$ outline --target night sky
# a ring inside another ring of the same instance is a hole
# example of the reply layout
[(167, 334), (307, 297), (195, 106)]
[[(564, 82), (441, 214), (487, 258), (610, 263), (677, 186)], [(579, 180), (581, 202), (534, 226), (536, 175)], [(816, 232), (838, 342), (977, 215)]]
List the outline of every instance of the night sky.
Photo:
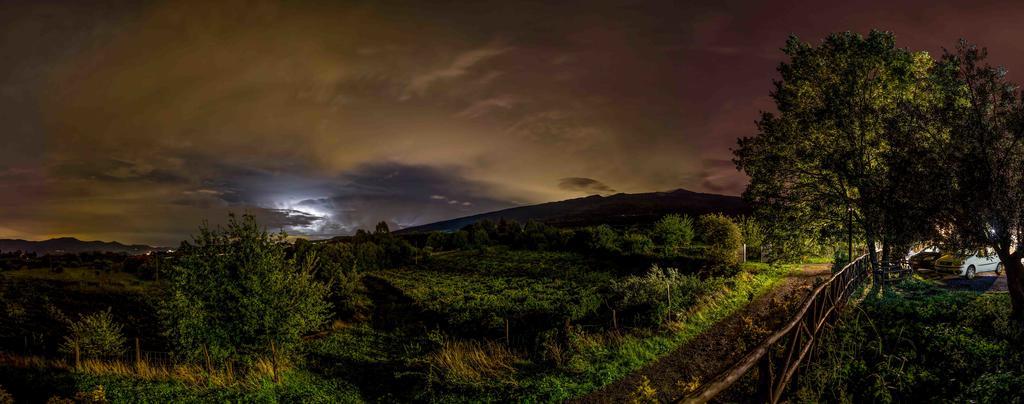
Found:
[(203, 219), (222, 223), (227, 211), (252, 212), (269, 228), (312, 237), (347, 234), (385, 219), (396, 228), (519, 205), (597, 194), (685, 189), (737, 195), (747, 181), (729, 161), (735, 138), (754, 134), (758, 111), (772, 109), (768, 94), (788, 34), (813, 42), (834, 31), (894, 30), (900, 46), (939, 54), (962, 37), (989, 47), (993, 61), (1015, 71), (1024, 68), (1024, 3), (908, 1), (778, 2), (731, 1), (617, 2), (599, 0), (575, 3), (546, 1), (282, 2), (36, 2), (0, 2), (0, 238), (38, 239), (61, 236), (174, 246), (190, 235)]

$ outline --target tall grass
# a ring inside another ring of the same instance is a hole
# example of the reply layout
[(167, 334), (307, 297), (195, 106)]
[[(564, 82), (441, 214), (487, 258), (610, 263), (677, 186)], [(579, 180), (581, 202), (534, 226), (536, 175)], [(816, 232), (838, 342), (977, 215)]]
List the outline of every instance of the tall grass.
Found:
[[(206, 369), (202, 366), (190, 364), (158, 365), (143, 361), (137, 363), (120, 360), (110, 360), (88, 359), (82, 360), (77, 367), (62, 359), (54, 360), (36, 356), (9, 355), (0, 353), (0, 367), (7, 367), (25, 369), (50, 369), (76, 372), (96, 376), (117, 376), (149, 381), (173, 381), (195, 387), (255, 387), (274, 379), (274, 367), (271, 361), (265, 358), (256, 358), (254, 365), (244, 369), (236, 368), (229, 364), (218, 368)], [(283, 371), (278, 363), (278, 374)]]
[(439, 350), (427, 355), (427, 361), (433, 370), (440, 371), (445, 381), (453, 384), (467, 386), (479, 386), (489, 381), (512, 382), (511, 376), (515, 373), (515, 364), (523, 359), (504, 345), (493, 341), (462, 340), (444, 339)]

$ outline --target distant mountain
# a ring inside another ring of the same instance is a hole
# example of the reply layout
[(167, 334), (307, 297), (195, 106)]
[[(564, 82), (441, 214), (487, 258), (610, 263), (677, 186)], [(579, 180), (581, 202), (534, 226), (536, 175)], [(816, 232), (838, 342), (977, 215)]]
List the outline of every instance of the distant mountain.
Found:
[(34, 252), (41, 255), (70, 253), (93, 252), (112, 252), (132, 254), (142, 254), (149, 251), (160, 250), (161, 248), (144, 245), (126, 245), (118, 242), (84, 241), (69, 237), (64, 237), (40, 241), (31, 241), (19, 239), (0, 239), (0, 252), (22, 251), (28, 253)]
[(521, 222), (536, 220), (552, 225), (569, 227), (602, 224), (620, 225), (625, 224), (650, 223), (667, 214), (677, 213), (695, 216), (710, 213), (720, 213), (731, 216), (750, 214), (750, 206), (739, 197), (713, 194), (699, 193), (680, 189), (673, 191), (630, 194), (622, 193), (604, 197), (596, 195), (574, 199), (512, 208), (407, 228), (398, 231), (395, 233), (411, 233), (435, 231), (452, 231), (485, 219), (495, 221), (503, 219)]

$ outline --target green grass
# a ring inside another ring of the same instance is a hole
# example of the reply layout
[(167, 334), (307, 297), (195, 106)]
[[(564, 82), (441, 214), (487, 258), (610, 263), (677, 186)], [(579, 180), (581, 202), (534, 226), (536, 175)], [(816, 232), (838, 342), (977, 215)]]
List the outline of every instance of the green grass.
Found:
[(215, 387), (193, 386), (174, 381), (152, 381), (122, 376), (98, 375), (53, 368), (0, 368), (0, 379), (4, 380), (5, 386), (18, 402), (41, 402), (55, 396), (73, 398), (79, 393), (94, 392), (101, 386), (106, 399), (113, 403), (164, 403), (168, 402), (189, 403), (229, 402), (262, 403), (359, 403), (364, 402), (355, 387), (340, 379), (330, 379), (305, 371), (289, 371), (282, 376), (282, 381), (276, 384), (269, 380), (256, 386), (242, 387)]

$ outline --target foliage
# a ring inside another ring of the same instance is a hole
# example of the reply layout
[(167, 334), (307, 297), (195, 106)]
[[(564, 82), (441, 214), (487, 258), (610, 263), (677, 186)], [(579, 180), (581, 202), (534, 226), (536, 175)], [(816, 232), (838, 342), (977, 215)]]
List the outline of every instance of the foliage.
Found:
[(1020, 325), (1007, 319), (1010, 309), (1009, 295), (946, 290), (921, 280), (910, 280), (882, 291), (871, 290), (859, 307), (844, 314), (835, 331), (824, 336), (820, 359), (811, 363), (809, 370), (801, 378), (796, 394), (799, 402), (1016, 402), (1024, 399), (1024, 353), (1019, 349), (1024, 333)]
[(698, 223), (703, 241), (708, 245), (705, 255), (710, 266), (715, 270), (727, 270), (735, 268), (740, 260), (740, 250), (742, 246), (742, 235), (738, 226), (729, 218), (720, 214), (711, 214), (701, 216)]
[(739, 226), (743, 239), (743, 243), (746, 244), (748, 251), (757, 252), (759, 259), (763, 258), (760, 255), (766, 239), (766, 235), (762, 225), (756, 218), (744, 216), (739, 218), (737, 225)]
[(622, 245), (621, 249), (625, 255), (644, 256), (650, 255), (654, 251), (655, 246), (652, 240), (646, 235), (638, 233), (629, 233), (622, 237)]
[(880, 241), (885, 251), (902, 251), (901, 246), (929, 236), (934, 230), (929, 221), (929, 210), (940, 205), (938, 198), (920, 198), (920, 189), (941, 189), (941, 177), (929, 176), (940, 159), (945, 131), (934, 128), (928, 120), (920, 118), (937, 102), (936, 90), (928, 78), (933, 62), (927, 53), (897, 48), (892, 33), (872, 31), (867, 37), (849, 32), (830, 34), (817, 47), (790, 37), (783, 50), (790, 60), (778, 66), (781, 77), (771, 94), (779, 113), (764, 112), (758, 123), (760, 134), (741, 139), (735, 153), (736, 165), (752, 178), (743, 196), (754, 203), (757, 215), (769, 226), (765, 231), (775, 244), (786, 244), (788, 238), (812, 234), (834, 239), (845, 233), (848, 212), (853, 214), (854, 223), (872, 248)]
[(713, 279), (703, 280), (694, 275), (683, 275), (673, 268), (660, 268), (654, 265), (644, 276), (628, 276), (622, 280), (613, 282), (611, 289), (614, 300), (614, 306), (621, 310), (636, 311), (641, 312), (640, 321), (642, 325), (652, 325), (663, 324), (675, 318), (683, 311), (688, 309), (697, 303), (700, 297), (713, 292), (722, 286), (722, 279)]
[(649, 403), (659, 403), (660, 401), (657, 397), (657, 390), (651, 386), (650, 380), (645, 376), (641, 376), (641, 380), (634, 391), (630, 395), (629, 402), (634, 404)]
[(601, 225), (593, 227), (588, 227), (577, 230), (574, 236), (578, 245), (582, 246), (585, 250), (597, 253), (606, 254), (616, 254), (620, 252), (619, 235), (614, 229), (607, 225)]
[(172, 271), (167, 299), (161, 309), (170, 339), (179, 355), (188, 360), (197, 360), (207, 356), (218, 363), (230, 359), (249, 361), (256, 356), (287, 355), (294, 351), (302, 335), (319, 329), (327, 319), (330, 306), (326, 299), (329, 292), (327, 286), (314, 278), (313, 272), (316, 266), (316, 254), (309, 254), (300, 262), (286, 256), (284, 234), (272, 235), (259, 228), (252, 216), (246, 215), (239, 219), (231, 215), (226, 228), (211, 229), (204, 225), (191, 243), (182, 243), (180, 263)]
[(685, 215), (681, 216), (676, 214), (671, 214), (663, 217), (654, 224), (652, 231), (652, 235), (655, 241), (664, 249), (669, 252), (675, 252), (678, 248), (689, 246), (695, 235), (692, 217)]
[(1024, 322), (1024, 254), (1024, 172), (1024, 96), (1017, 85), (1007, 81), (1005, 69), (986, 64), (987, 51), (961, 41), (955, 53), (946, 53), (935, 72), (944, 96), (937, 120), (950, 130), (948, 152), (941, 173), (949, 173), (947, 192), (943, 194), (944, 209), (936, 215), (943, 224), (954, 224), (953, 231), (944, 233), (946, 244), (962, 248), (993, 247), (1006, 266), (1008, 289), (1013, 302), (1012, 317)]
[(110, 309), (83, 316), (77, 321), (70, 324), (70, 335), (66, 336), (60, 350), (68, 354), (74, 353), (76, 345), (82, 358), (105, 358), (116, 357), (124, 352), (126, 339), (122, 332), (123, 326), (114, 320)]
[(615, 334), (611, 337), (576, 330), (573, 339), (577, 340), (565, 352), (567, 367), (566, 371), (551, 373), (547, 372), (521, 378), (519, 382), (520, 388), (513, 391), (515, 400), (539, 402), (564, 401), (580, 396), (619, 379), (695, 338), (715, 323), (739, 310), (750, 302), (751, 296), (757, 296), (777, 285), (778, 281), (790, 271), (791, 267), (776, 266), (755, 275), (740, 274), (729, 279), (729, 287), (720, 289), (690, 311), (689, 315), (672, 325), (672, 332), (651, 334)]
[(123, 376), (95, 376), (86, 374), (78, 376), (76, 383), (81, 391), (95, 391), (96, 387), (102, 385), (105, 389), (105, 395), (110, 402), (288, 402), (321, 403), (359, 403), (363, 402), (357, 389), (341, 380), (327, 380), (307, 372), (299, 371), (290, 371), (283, 374), (280, 383), (275, 383), (268, 379), (254, 381), (252, 385), (216, 387), (194, 386), (171, 380), (140, 383), (132, 378)]
[(452, 325), (475, 325), (494, 328), (501, 327), (505, 318), (516, 318), (528, 315), (545, 315), (557, 318), (565, 317), (577, 319), (594, 312), (599, 306), (601, 301), (597, 286), (589, 286), (568, 280), (554, 278), (540, 279), (517, 276), (503, 276), (495, 274), (483, 274), (457, 273), (441, 274), (428, 271), (398, 270), (386, 270), (374, 274), (384, 279), (413, 300), (415, 306), (430, 312), (442, 314), (444, 319)]

